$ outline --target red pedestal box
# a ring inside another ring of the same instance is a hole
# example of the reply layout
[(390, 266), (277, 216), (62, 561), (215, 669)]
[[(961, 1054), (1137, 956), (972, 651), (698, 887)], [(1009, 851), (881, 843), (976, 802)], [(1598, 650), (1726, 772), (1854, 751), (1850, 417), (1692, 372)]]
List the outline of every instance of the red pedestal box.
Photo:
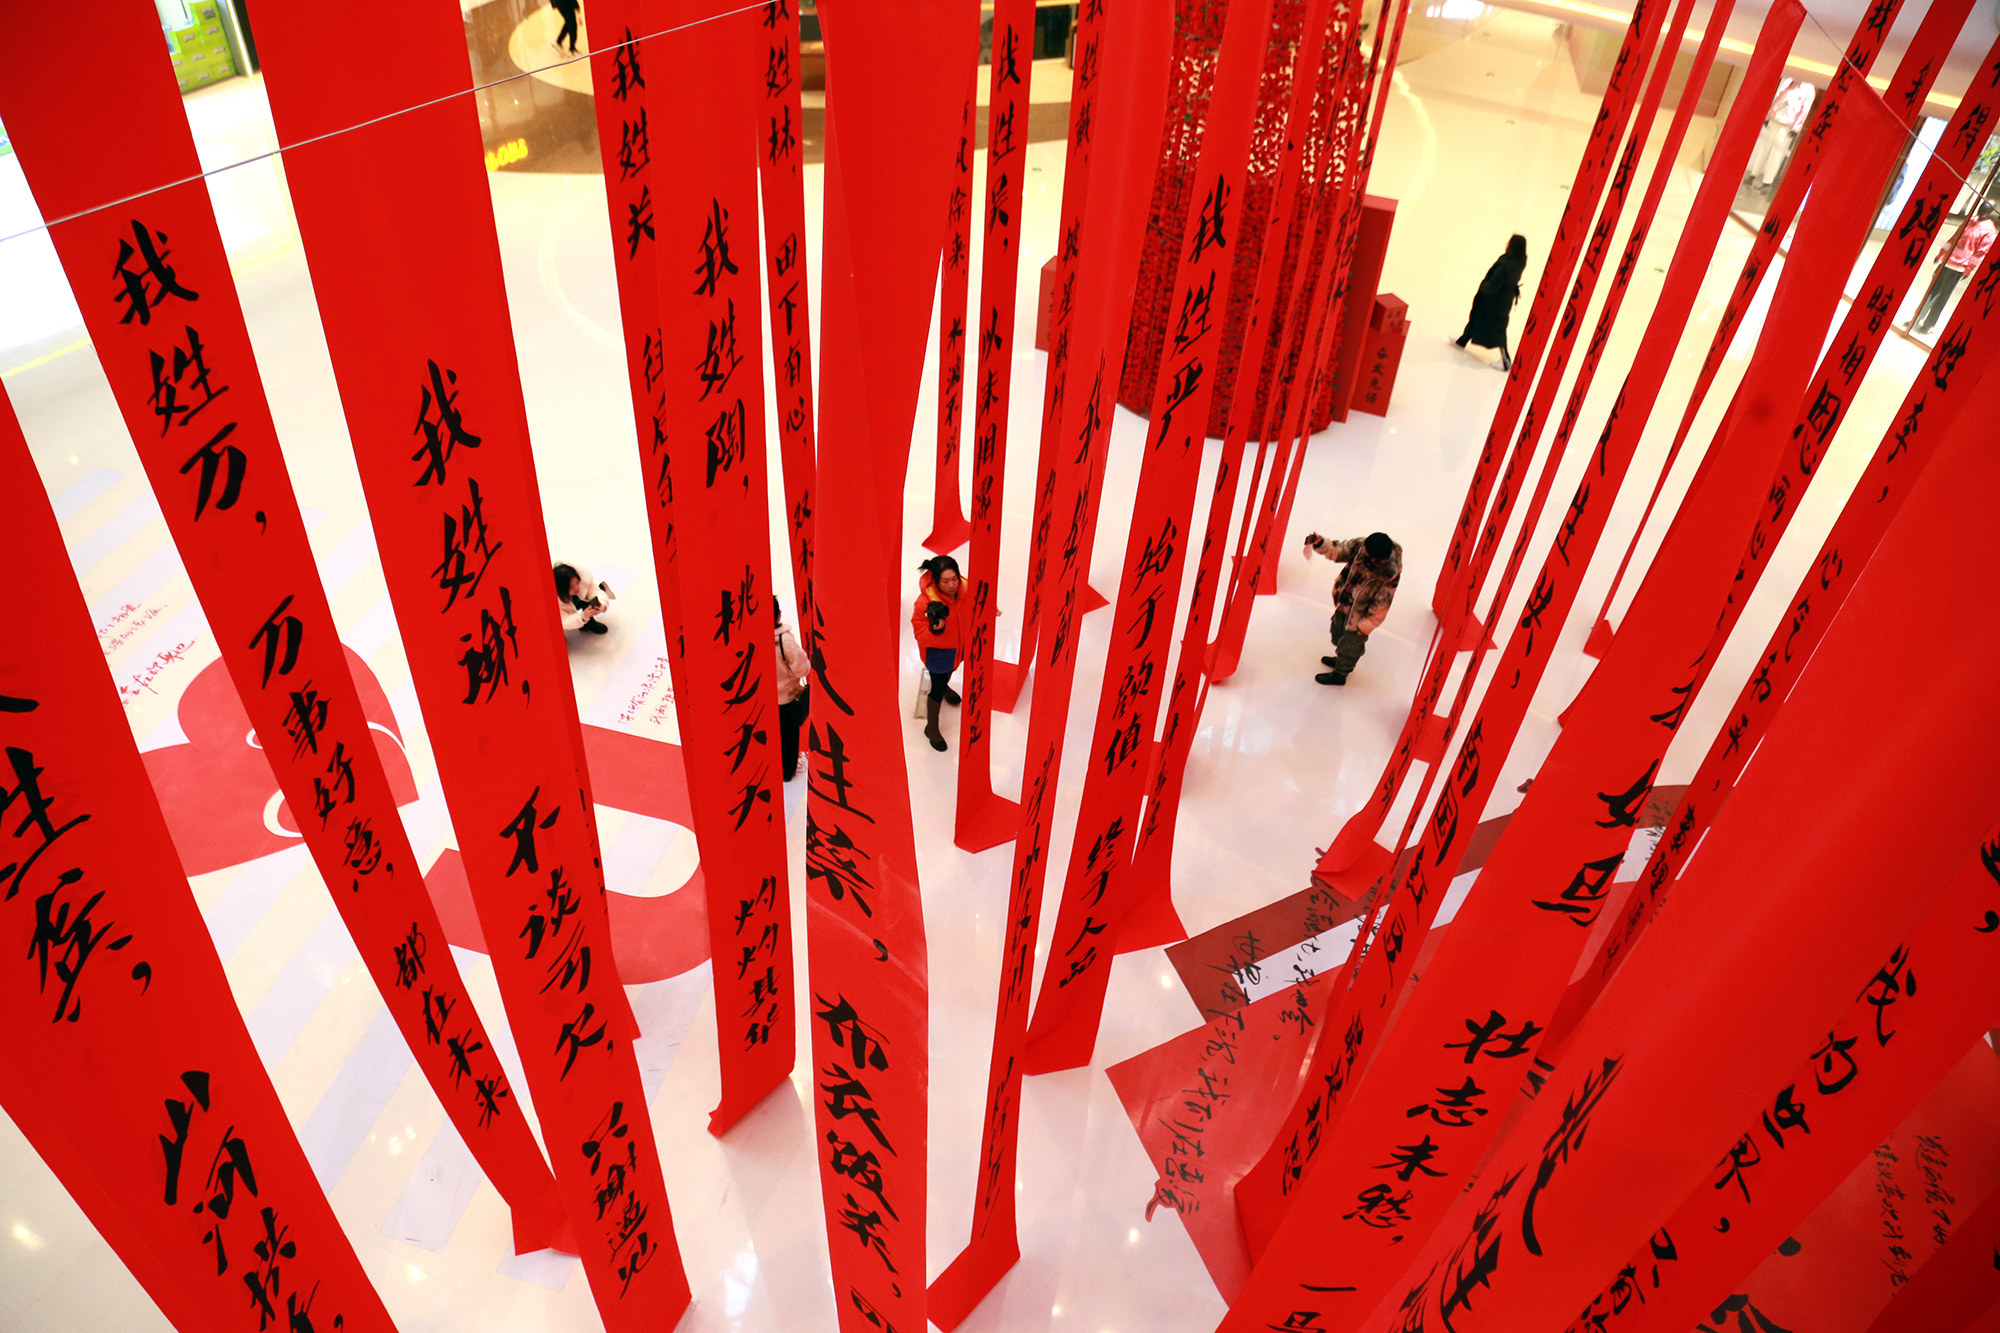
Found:
[(1034, 348), (1047, 351), (1050, 343), (1053, 303), (1055, 292), (1057, 258), (1053, 255), (1041, 268), (1039, 278)]
[(1324, 421), (1344, 421), (1351, 407), (1358, 405), (1361, 366), (1374, 313), (1379, 281), (1394, 220), (1397, 200), (1365, 194), (1340, 320), (1340, 343), (1334, 351), (1333, 373), (1313, 414), (1314, 430), (1322, 429)]
[(1392, 294), (1383, 294), (1376, 297), (1362, 348), (1358, 383), (1351, 401), (1352, 410), (1384, 416), (1388, 407), (1408, 332), (1407, 304)]

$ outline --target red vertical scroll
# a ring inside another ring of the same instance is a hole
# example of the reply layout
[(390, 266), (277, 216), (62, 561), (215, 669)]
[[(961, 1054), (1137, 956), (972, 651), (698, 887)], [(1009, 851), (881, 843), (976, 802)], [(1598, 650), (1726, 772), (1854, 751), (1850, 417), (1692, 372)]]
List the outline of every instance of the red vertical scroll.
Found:
[(1973, 1210), (1900, 1290), (1868, 1327), (1868, 1333), (1929, 1333), (1933, 1330), (1972, 1328), (1982, 1312), (1989, 1314), (2000, 1306), (2000, 1263), (1993, 1257), (2000, 1252), (2000, 1193), (1995, 1193)]
[[(1254, 1251), (1282, 1217), (1287, 1225), (1265, 1255), (1239, 1303), (1242, 1320), (1291, 1302), (1309, 1240), (1307, 1223), (1322, 1213), (1334, 1187), (1307, 1173), (1353, 1096), (1344, 1083), (1349, 1072), (1366, 1067), (1381, 1043), (1393, 998), (1400, 994), (1445, 890), (1454, 875), (1553, 650), (1555, 638), (1636, 448), (1644, 420), (1658, 392), (1733, 197), (1735, 181), (1762, 121), (1745, 113), (1728, 120), (1681, 238), (1647, 334), (1571, 504), (1572, 525), (1545, 561), (1523, 617), (1511, 636), (1487, 694), (1469, 726), (1420, 841), (1383, 909), (1381, 929), (1365, 956), (1331, 1030), (1344, 1032), (1339, 1046), (1323, 1034), (1306, 1088), (1265, 1157), (1237, 1188)], [(1803, 12), (1794, 2), (1771, 9), (1746, 76), (1746, 89), (1765, 94), (1774, 88)], [(1415, 1235), (1450, 1201), (1427, 1198)], [(1321, 1202), (1297, 1208), (1301, 1184)]]
[[(398, 1027), (459, 1132), (515, 1213), (517, 1249), (544, 1248), (562, 1227), (549, 1174), (448, 949), (369, 728), (307, 540), (171, 69), (153, 33), (154, 11), (127, 0), (120, 15), (60, 8), (35, 11), (14, 55), (0, 53), (0, 109), (45, 216), (70, 218), (50, 230), (109, 381), (233, 680), (324, 881)], [(97, 52), (87, 71), (62, 74), (18, 53), (87, 43)], [(94, 132), (78, 105), (100, 107), (129, 128), (115, 139)], [(130, 199), (123, 208), (90, 211), (104, 198)]]
[[(1661, 920), (1577, 1030), (1563, 1056), (1446, 1224), (1419, 1253), (1359, 1329), (1399, 1328), (1409, 1310), (1450, 1321), (1459, 1332), (1563, 1326), (1712, 1170), (1827, 1033), (1827, 1019), (1845, 1012), (1950, 881), (1989, 841), (2000, 774), (2000, 713), (1991, 707), (1991, 659), (2000, 648), (2000, 594), (1983, 568), (1994, 504), (2000, 504), (2000, 464), (1978, 431), (1956, 431), (1906, 504), (1676, 894), (1676, 910)], [(1907, 690), (1883, 694), (1867, 648), (1885, 619), (1954, 620), (1962, 632), (1940, 637)], [(1844, 1052), (1822, 1049), (1812, 1056), (1831, 1080), (1845, 1069)], [(1870, 765), (1851, 763), (1855, 735), (1871, 736)]]
[[(57, 1144), (47, 1162), (95, 1215), (111, 1221), (103, 1232), (182, 1329), (394, 1329), (331, 1211), (255, 1051), (184, 876), (132, 739), (81, 594), (65, 575), (17, 581), (3, 594), (9, 633), (0, 643), (0, 897), (0, 1002), (9, 1016), (0, 1050), (8, 1109), (31, 1096), (22, 1118), (32, 1134)], [(0, 393), (0, 551), (14, 569), (67, 571), (63, 539), (10, 406)]]
[(1049, 960), (1030, 1036), (1026, 1068), (1036, 1074), (1089, 1063), (1120, 927), (1133, 891), (1128, 869), (1137, 830), (1149, 746), (1158, 713), (1191, 533), (1216, 359), (1238, 244), (1238, 197), (1243, 191), (1270, 13), (1269, 0), (1234, 0), (1228, 11), (1191, 195), (1194, 211), (1169, 308), (1171, 330), (1156, 383), (1083, 792)]
[(799, 20), (788, 0), (767, 0), (761, 13), (763, 100), (755, 136), (764, 225), (765, 282), (777, 383), (778, 422), (786, 503), (788, 545), (800, 626), (811, 623), (812, 575), (811, 562), (816, 454), (803, 173), (803, 120), (798, 63)]
[(681, 546), (678, 562), (682, 605), (692, 621), (684, 652), (687, 676), (678, 689), (684, 758), (702, 853), (722, 1067), (721, 1099), (709, 1126), (718, 1135), (788, 1077), (794, 1063), (793, 954), (777, 741), (776, 679), (770, 658), (772, 587), (767, 518), (767, 475), (756, 250), (757, 191), (751, 132), (759, 119), (753, 80), (766, 48), (757, 13), (746, 11), (672, 29), (652, 41), (658, 67), (674, 71), (648, 92), (657, 131), (655, 178), (674, 183), (656, 199), (654, 259), (661, 302), (662, 381), (670, 438), (667, 465)]
[(1076, 310), (1078, 239), (1088, 194), (1102, 54), (1103, 0), (1086, 0), (1079, 7), (1073, 41), (1076, 53), (1058, 230), (1058, 244), (1037, 455), (1035, 495), (1019, 656), (1024, 664), (1034, 659), (1047, 577), (1047, 560), (1059, 455), (1064, 393), (1070, 366), (1071, 324)]
[(622, 40), (594, 48), (589, 56), (599, 149), (612, 233), (614, 270), (642, 472), (649, 485), (648, 517), (670, 669), (676, 681), (685, 679), (685, 639), (671, 483), (666, 467), (668, 436), (657, 277), (653, 257), (657, 229), (651, 164), (652, 124), (646, 43), (633, 36), (652, 31), (653, 7), (644, 0), (594, 0), (593, 22), (604, 35), (622, 34)]
[(977, 125), (978, 32), (965, 33), (965, 93), (947, 210), (946, 237), (941, 260), (938, 383), (938, 411), (932, 529), (922, 544), (935, 553), (948, 553), (965, 544), (972, 532), (961, 502), (960, 450), (964, 432), (963, 414), (970, 273), (970, 243), (973, 179), (973, 139)]
[[(999, 662), (995, 642), (1008, 424), (1016, 327), (1015, 315), (1035, 10), (1034, 0), (995, 0), (992, 28), (985, 197), (981, 204), (982, 248), (974, 425), (970, 628), (967, 632), (954, 841), (965, 851), (980, 851), (1014, 838), (1020, 821), (1019, 805), (992, 793), (989, 716), (997, 698), (1013, 699), (1016, 667)], [(1022, 662), (1033, 649), (1024, 643)]]
[(574, 751), (565, 652), (550, 577), (475, 108), (467, 96), (463, 25), (450, 10), (408, 13), (395, 55), (358, 70), (324, 60), (315, 14), (280, 5), (258, 11), (259, 41), (288, 180), (386, 577), (484, 934), (498, 946), (492, 958), (562, 1199), (601, 1315), (612, 1331), (670, 1323), (689, 1302), (650, 1122), (629, 1042), (614, 1020), (623, 1006)]
[(810, 1013), (806, 1017), (815, 1132), (839, 1328), (846, 1333), (925, 1327), (928, 966), (899, 716), (900, 582), (891, 566), (902, 519), (902, 483), (921, 376), (951, 157), (952, 108), (962, 92), (961, 42), (977, 14), (972, 4), (823, 0), (819, 11), (827, 40), (829, 103), (819, 424), (822, 462), (815, 559), (818, 576), (814, 620), (806, 627), (813, 671), (806, 851)]
[(1107, 45), (1098, 77), (1108, 94), (1100, 126), (1106, 160), (1077, 232), (1078, 275), (1072, 343), (1078, 366), (1089, 369), (1088, 391), (1073, 398), (1062, 425), (1052, 512), (1064, 521), (1060, 536), (1049, 548), (1060, 564), (1047, 586), (1054, 606), (1048, 632), (1035, 647), (1040, 668), (1029, 719), (1023, 827), (1014, 847), (1005, 945), (986, 1095), (972, 1230), (967, 1246), (940, 1274), (930, 1289), (930, 1319), (948, 1331), (964, 1320), (1019, 1257), (1015, 1207), (1021, 1081), (1028, 1067), (1028, 1008), (1066, 726), (1090, 553), (1089, 519), (1096, 455), (1107, 446), (1139, 262), (1153, 167), (1165, 104), (1171, 11), (1143, 0), (1099, 1), (1093, 36)]

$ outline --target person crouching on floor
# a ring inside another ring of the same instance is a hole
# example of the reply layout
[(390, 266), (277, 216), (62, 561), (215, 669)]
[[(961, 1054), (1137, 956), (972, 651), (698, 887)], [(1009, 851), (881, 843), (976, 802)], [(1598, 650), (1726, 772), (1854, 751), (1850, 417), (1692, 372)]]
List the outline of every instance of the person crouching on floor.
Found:
[(963, 654), (963, 618), (958, 606), (964, 583), (955, 558), (941, 554), (923, 562), (918, 568), (922, 571), (910, 623), (929, 678), (925, 735), (934, 750), (945, 751), (948, 747), (938, 723), (941, 704), (960, 704), (960, 695), (950, 686), (950, 677)]
[(615, 596), (606, 583), (597, 580), (587, 568), (566, 563), (553, 565), (553, 575), (564, 632), (575, 631), (599, 635), (608, 633), (608, 628), (599, 618), (607, 612)]
[(1364, 538), (1332, 540), (1313, 533), (1304, 540), (1309, 558), (1314, 553), (1344, 566), (1333, 588), (1334, 613), (1329, 627), (1335, 653), (1320, 660), (1330, 669), (1314, 677), (1321, 685), (1343, 686), (1366, 649), (1367, 637), (1383, 622), (1393, 601), (1402, 571), (1402, 548), (1384, 533), (1376, 532)]

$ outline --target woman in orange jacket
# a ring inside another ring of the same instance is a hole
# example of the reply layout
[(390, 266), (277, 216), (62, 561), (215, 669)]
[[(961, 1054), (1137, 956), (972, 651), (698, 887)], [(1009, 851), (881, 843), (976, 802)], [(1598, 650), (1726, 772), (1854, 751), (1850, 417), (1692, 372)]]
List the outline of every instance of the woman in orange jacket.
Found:
[(964, 585), (958, 564), (951, 556), (941, 555), (922, 562), (919, 589), (911, 615), (911, 628), (930, 678), (925, 735), (934, 750), (945, 751), (948, 747), (939, 727), (939, 714), (942, 703), (960, 704), (960, 695), (950, 686), (950, 678), (964, 652), (964, 617), (959, 601)]

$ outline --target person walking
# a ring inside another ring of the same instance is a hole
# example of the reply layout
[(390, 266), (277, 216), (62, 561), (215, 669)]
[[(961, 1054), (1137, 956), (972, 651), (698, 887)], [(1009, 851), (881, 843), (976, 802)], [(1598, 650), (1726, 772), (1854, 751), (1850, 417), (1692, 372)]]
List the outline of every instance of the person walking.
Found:
[(1955, 242), (1936, 273), (1922, 301), (1907, 327), (1916, 335), (1928, 335), (1942, 315), (1958, 283), (1982, 263), (2000, 231), (1994, 226), (1994, 205), (1981, 203), (1975, 219), (1961, 230)]
[(1315, 676), (1317, 683), (1342, 687), (1365, 651), (1368, 636), (1383, 622), (1394, 600), (1402, 568), (1402, 548), (1384, 533), (1376, 532), (1364, 538), (1332, 540), (1313, 533), (1305, 539), (1308, 560), (1314, 553), (1344, 566), (1333, 588), (1334, 613), (1329, 626), (1335, 653), (1320, 660), (1329, 669)]
[(607, 613), (615, 595), (604, 582), (598, 581), (586, 567), (567, 563), (553, 565), (553, 575), (563, 630), (599, 635), (608, 633), (608, 628), (599, 618)]
[(578, 17), (581, 7), (581, 0), (550, 0), (551, 8), (563, 17), (563, 24), (556, 37), (555, 44), (558, 49), (563, 48), (566, 38), (568, 51), (573, 55), (577, 54), (578, 30)]
[(1471, 344), (1500, 350), (1497, 369), (1508, 370), (1512, 366), (1507, 344), (1507, 330), (1512, 308), (1518, 303), (1521, 281), (1527, 262), (1526, 239), (1517, 233), (1510, 239), (1504, 253), (1490, 266), (1475, 295), (1464, 332), (1454, 342), (1461, 350)]
[(800, 734), (809, 713), (808, 659), (790, 630), (784, 625), (782, 601), (774, 597), (775, 649), (782, 769), (784, 780), (788, 782), (795, 776), (800, 753)]
[(941, 554), (924, 561), (910, 623), (929, 678), (926, 736), (934, 750), (945, 751), (948, 746), (939, 726), (941, 704), (960, 704), (960, 695), (950, 686), (950, 678), (963, 653), (963, 627), (958, 605), (964, 582), (955, 558)]

